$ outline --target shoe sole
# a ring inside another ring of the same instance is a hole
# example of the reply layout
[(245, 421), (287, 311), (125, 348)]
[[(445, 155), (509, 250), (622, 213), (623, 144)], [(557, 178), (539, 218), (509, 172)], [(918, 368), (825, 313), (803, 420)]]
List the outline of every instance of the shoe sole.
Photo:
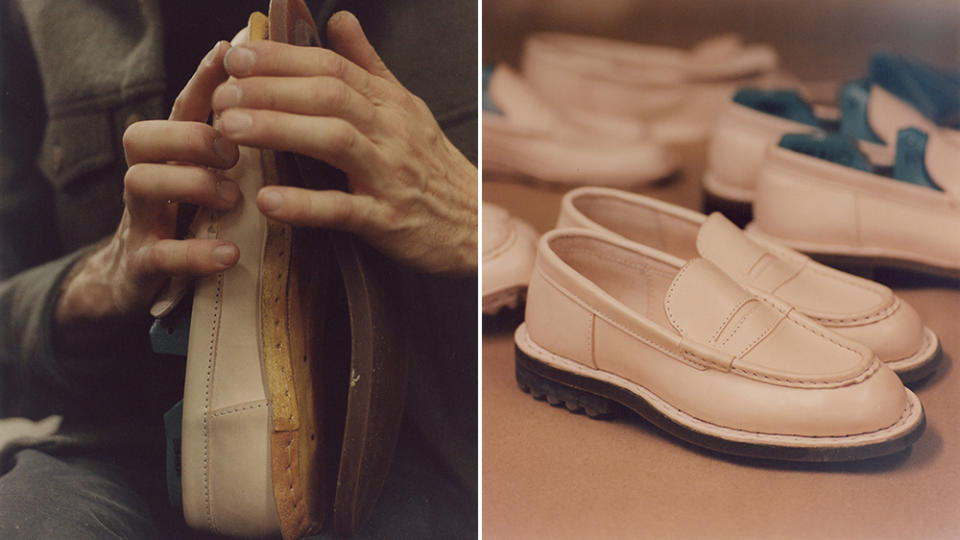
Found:
[(642, 386), (605, 372), (584, 367), (572, 361), (553, 355), (535, 345), (526, 333), (525, 325), (521, 325), (516, 332), (516, 370), (518, 383), (522, 389), (555, 405), (564, 405), (570, 412), (584, 411), (588, 416), (599, 418), (615, 416), (621, 406), (631, 410), (662, 430), (692, 444), (718, 452), (745, 457), (786, 461), (819, 462), (839, 462), (867, 459), (897, 453), (910, 447), (921, 435), (925, 427), (925, 416), (918, 398), (908, 390), (909, 406), (899, 421), (888, 428), (867, 434), (822, 437), (767, 434), (737, 430), (699, 420), (673, 407)]

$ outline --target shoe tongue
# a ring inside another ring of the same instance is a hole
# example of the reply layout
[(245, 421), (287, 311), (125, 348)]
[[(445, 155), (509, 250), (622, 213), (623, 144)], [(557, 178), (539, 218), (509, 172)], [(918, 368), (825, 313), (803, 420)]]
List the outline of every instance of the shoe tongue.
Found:
[(751, 300), (752, 296), (707, 259), (697, 258), (689, 261), (679, 272), (670, 285), (664, 303), (665, 308), (669, 321), (680, 334), (699, 343), (709, 343), (716, 337), (737, 310)]
[(868, 107), (870, 96), (870, 82), (865, 79), (859, 79), (848, 83), (842, 86), (838, 100), (841, 107), (840, 132), (846, 136), (879, 144), (884, 142), (876, 133), (869, 122)]
[(960, 200), (960, 132), (941, 129), (929, 134), (916, 128), (906, 128), (899, 132), (893, 176), (899, 180), (908, 182), (942, 191)]
[(930, 175), (926, 166), (926, 154), (929, 137), (925, 132), (912, 127), (903, 129), (898, 132), (893, 174), (892, 175), (895, 179), (920, 186), (935, 189), (939, 191), (944, 191)]
[(939, 126), (956, 128), (960, 127), (960, 79), (954, 74), (948, 74), (924, 63), (891, 53), (877, 53), (871, 59), (869, 65), (869, 78), (889, 92), (908, 103), (929, 119)]
[(700, 255), (714, 264), (737, 282), (754, 287), (767, 292), (771, 291), (795, 274), (797, 270), (796, 266), (777, 257), (753, 241), (740, 229), (719, 212), (713, 212), (701, 227), (697, 236), (697, 250)]
[(821, 127), (821, 123), (816, 117), (810, 104), (801, 97), (795, 90), (765, 90), (753, 88), (744, 88), (737, 91), (734, 97), (734, 102), (752, 109), (775, 116), (815, 127)]

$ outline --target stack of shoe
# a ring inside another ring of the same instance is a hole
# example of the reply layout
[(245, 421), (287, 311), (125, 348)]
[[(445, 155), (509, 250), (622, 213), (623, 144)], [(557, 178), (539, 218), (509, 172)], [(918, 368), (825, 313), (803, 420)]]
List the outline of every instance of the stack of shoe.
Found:
[(726, 34), (707, 39), (687, 50), (559, 33), (542, 33), (530, 36), (525, 42), (522, 62), (524, 75), (533, 87), (564, 111), (577, 111), (597, 117), (628, 118), (646, 123), (654, 140), (664, 143), (688, 143), (702, 140), (708, 135), (717, 114), (737, 88), (749, 84), (758, 85), (787, 84), (794, 80), (777, 71), (778, 60), (775, 51), (767, 45), (744, 45), (738, 35)]
[(719, 214), (707, 216), (648, 198), (611, 189), (581, 188), (565, 195), (557, 228), (541, 238), (527, 297), (525, 321), (515, 332), (517, 380), (522, 388), (557, 405), (603, 417), (625, 406), (670, 433), (696, 445), (735, 455), (803, 461), (840, 461), (885, 455), (909, 447), (922, 433), (925, 418), (919, 400), (903, 383), (928, 376), (934, 369), (940, 351), (936, 336), (922, 324), (915, 310), (886, 287), (826, 267), (786, 247), (742, 231)]
[(845, 85), (840, 94), (840, 119), (819, 118), (797, 94), (789, 91), (767, 92), (746, 89), (738, 93), (721, 116), (710, 145), (704, 187), (712, 200), (753, 206), (754, 220), (751, 230), (801, 250), (837, 259), (888, 263), (951, 276), (960, 275), (960, 241), (955, 234), (931, 234), (931, 231), (956, 231), (960, 226), (960, 130), (960, 78), (894, 54), (878, 54), (872, 58), (866, 78)]
[(674, 154), (661, 145), (650, 140), (642, 124), (628, 120), (595, 118), (561, 110), (550, 104), (518, 74), (506, 65), (483, 68), (483, 165), (485, 172), (507, 175), (546, 185), (568, 186), (589, 185), (624, 187), (646, 184), (667, 176), (678, 168), (679, 162)]

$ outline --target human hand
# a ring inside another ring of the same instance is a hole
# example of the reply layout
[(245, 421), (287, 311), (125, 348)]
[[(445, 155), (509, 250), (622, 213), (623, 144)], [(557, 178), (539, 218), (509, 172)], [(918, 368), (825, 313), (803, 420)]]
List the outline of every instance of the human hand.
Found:
[(205, 122), (210, 114), (212, 91), (228, 77), (223, 67), (223, 58), (230, 45), (220, 41), (207, 55), (178, 97), (168, 120), (143, 121), (131, 125), (123, 135), (123, 144), (129, 168), (124, 179), (124, 212), (115, 234), (75, 265), (65, 283), (55, 312), (62, 336), (74, 324), (125, 316), (146, 309), (168, 276), (175, 275), (201, 276), (217, 273), (236, 264), (239, 257), (237, 246), (229, 242), (213, 239), (174, 239), (178, 203), (189, 203), (225, 211), (235, 206), (240, 196), (238, 186), (212, 170), (232, 167), (238, 161), (238, 148)]
[(346, 172), (351, 193), (272, 185), (259, 190), (256, 204), (266, 216), (286, 223), (351, 231), (388, 256), (424, 271), (458, 273), (477, 270), (477, 170), (445, 136), (425, 103), (401, 85), (368, 42), (355, 16), (340, 11), (328, 21), (329, 49), (301, 47), (266, 41), (236, 46), (225, 55), (226, 71), (235, 78), (219, 86), (213, 95), (213, 109), (220, 114), (220, 130), (228, 140), (244, 145), (293, 152), (322, 160)]

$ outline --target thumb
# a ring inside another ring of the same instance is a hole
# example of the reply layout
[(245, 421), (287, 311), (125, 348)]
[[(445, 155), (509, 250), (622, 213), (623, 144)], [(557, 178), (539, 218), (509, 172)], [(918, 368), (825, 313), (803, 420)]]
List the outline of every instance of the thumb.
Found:
[(363, 68), (374, 75), (399, 83), (397, 79), (387, 67), (366, 37), (356, 17), (348, 11), (338, 11), (327, 22), (327, 36), (330, 43), (330, 48), (342, 56)]

